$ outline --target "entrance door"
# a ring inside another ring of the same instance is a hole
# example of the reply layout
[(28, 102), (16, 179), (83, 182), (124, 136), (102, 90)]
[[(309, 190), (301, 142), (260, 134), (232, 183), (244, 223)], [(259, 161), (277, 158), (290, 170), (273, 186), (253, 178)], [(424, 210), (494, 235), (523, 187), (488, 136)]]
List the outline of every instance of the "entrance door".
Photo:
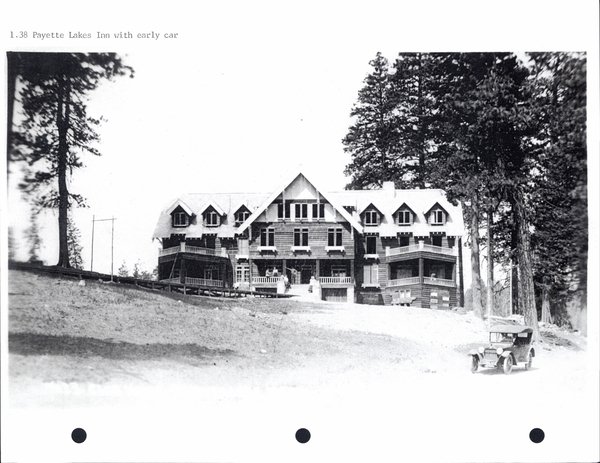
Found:
[(301, 272), (301, 284), (308, 284), (310, 283), (310, 279), (312, 275), (312, 271), (310, 267), (302, 267)]

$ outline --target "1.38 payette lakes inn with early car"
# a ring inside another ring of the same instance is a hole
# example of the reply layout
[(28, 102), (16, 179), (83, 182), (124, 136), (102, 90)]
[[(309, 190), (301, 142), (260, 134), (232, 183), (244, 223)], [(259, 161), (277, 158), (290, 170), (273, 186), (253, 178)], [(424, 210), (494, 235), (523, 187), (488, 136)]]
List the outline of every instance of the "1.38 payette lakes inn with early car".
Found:
[(395, 189), (393, 182), (384, 182), (381, 189), (329, 192), (320, 188), (302, 173), (296, 173), (271, 194), (239, 193), (183, 194), (161, 212), (153, 237), (162, 243), (158, 259), (159, 280), (193, 286), (243, 289), (266, 292), (282, 291), (281, 280), (288, 282), (286, 292), (302, 295), (318, 281), (322, 300), (381, 304), (400, 304), (426, 308), (449, 308), (458, 306), (458, 275), (462, 270), (458, 253), (464, 228), (461, 206), (449, 203), (443, 191), (435, 189)]

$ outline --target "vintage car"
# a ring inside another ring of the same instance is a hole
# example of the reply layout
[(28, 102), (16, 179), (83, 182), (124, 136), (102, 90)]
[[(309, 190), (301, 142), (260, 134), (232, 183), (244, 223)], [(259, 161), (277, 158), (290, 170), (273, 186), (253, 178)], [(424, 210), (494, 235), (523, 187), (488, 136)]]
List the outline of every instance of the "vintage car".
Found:
[(532, 339), (533, 329), (529, 326), (500, 324), (492, 326), (489, 330), (489, 345), (480, 347), (470, 351), (468, 355), (471, 357), (471, 372), (476, 373), (479, 367), (492, 368), (501, 368), (505, 374), (510, 374), (512, 370), (513, 366), (523, 365), (526, 370), (530, 369), (532, 364), (532, 360), (535, 355), (535, 351), (532, 345)]

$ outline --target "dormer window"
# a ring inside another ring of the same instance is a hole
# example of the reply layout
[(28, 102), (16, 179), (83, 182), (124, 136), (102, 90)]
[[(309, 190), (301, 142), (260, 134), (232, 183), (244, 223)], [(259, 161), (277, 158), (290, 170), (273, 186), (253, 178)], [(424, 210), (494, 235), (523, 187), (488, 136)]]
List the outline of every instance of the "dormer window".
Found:
[(187, 227), (189, 224), (189, 217), (187, 213), (181, 210), (177, 211), (175, 211), (172, 215), (172, 221), (173, 227)]
[(377, 211), (371, 210), (370, 211), (366, 211), (364, 214), (364, 221), (365, 225), (369, 225), (373, 226), (374, 225), (378, 225), (379, 221), (379, 215)]
[(439, 209), (435, 209), (431, 211), (431, 223), (434, 225), (443, 225), (445, 222), (445, 214), (443, 210)]
[(406, 210), (403, 210), (399, 211), (397, 216), (398, 224), (401, 225), (410, 225), (412, 222), (412, 215), (410, 211)]
[(448, 214), (444, 208), (438, 203), (435, 203), (426, 213), (427, 220), (430, 225), (445, 225), (448, 219)]
[(219, 215), (215, 210), (211, 211), (205, 212), (204, 216), (205, 226), (211, 227), (215, 227), (220, 225), (220, 219)]
[(250, 215), (250, 212), (246, 210), (242, 210), (244, 211), (239, 211), (235, 213), (235, 226), (239, 226), (244, 222), (247, 220)]

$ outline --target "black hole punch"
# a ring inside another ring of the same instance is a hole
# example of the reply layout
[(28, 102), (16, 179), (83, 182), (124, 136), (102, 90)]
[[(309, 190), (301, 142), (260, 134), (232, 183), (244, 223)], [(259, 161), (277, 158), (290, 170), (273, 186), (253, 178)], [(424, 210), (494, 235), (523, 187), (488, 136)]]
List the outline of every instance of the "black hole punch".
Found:
[(543, 430), (538, 428), (535, 428), (530, 431), (529, 436), (530, 440), (534, 443), (540, 443), (544, 440), (545, 436), (545, 434)]
[(298, 442), (303, 444), (308, 442), (309, 441), (311, 437), (310, 433), (307, 429), (303, 428), (302, 428), (298, 430), (297, 431), (295, 435), (296, 439)]
[(72, 432), (71, 436), (73, 441), (79, 444), (79, 443), (83, 443), (86, 439), (87, 438), (87, 434), (84, 429), (80, 428), (75, 428)]

